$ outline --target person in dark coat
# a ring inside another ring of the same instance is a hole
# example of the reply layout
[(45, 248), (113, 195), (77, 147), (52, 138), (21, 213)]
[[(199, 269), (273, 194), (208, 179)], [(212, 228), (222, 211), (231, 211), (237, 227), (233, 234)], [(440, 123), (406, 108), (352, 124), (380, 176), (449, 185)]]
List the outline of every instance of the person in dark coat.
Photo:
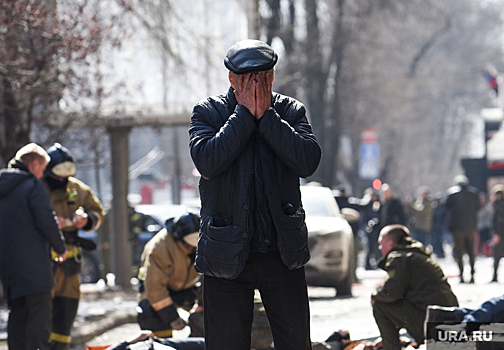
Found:
[(205, 275), (203, 292), (205, 309), (205, 343), (207, 350), (250, 350), (254, 292), (258, 288), (267, 314), (276, 350), (306, 350), (311, 348), (309, 306), (304, 267), (310, 257), (307, 230), (299, 186), (300, 178), (310, 177), (317, 169), (321, 156), (321, 151), (307, 118), (305, 107), (297, 100), (271, 91), (277, 55), (269, 45), (257, 40), (245, 40), (237, 43), (227, 52), (224, 62), (229, 71), (230, 88), (226, 94), (207, 98), (194, 107), (190, 127), (190, 152), (195, 165), (201, 176), (199, 186), (201, 202), (201, 229), (195, 264), (196, 270)]
[(444, 237), (446, 228), (446, 217), (441, 193), (436, 193), (434, 197), (433, 207), (432, 224), (432, 242), (433, 252), (439, 260), (440, 259), (445, 258), (445, 254), (443, 245), (444, 241)]
[[(342, 184), (337, 186), (336, 190), (333, 191), (335, 199), (337, 203), (340, 210), (345, 216), (352, 230), (353, 235), (354, 239), (354, 269), (353, 274), (354, 278), (354, 282), (360, 282), (356, 276), (356, 270), (358, 263), (359, 248), (360, 248), (359, 240), (360, 218), (361, 212), (365, 207), (362, 203), (361, 199), (354, 197), (349, 196), (345, 185)], [(350, 220), (347, 215), (344, 214), (346, 210), (352, 214)]]
[(493, 235), (492, 239), (493, 245), (493, 251), (492, 251), (494, 262), (494, 272), (492, 282), (498, 282), (498, 269), (500, 260), (504, 255), (504, 185), (499, 184), (492, 187), (492, 192), (494, 196), (494, 201), (493, 205), (494, 209), (493, 222)]
[(380, 218), (380, 228), (393, 224), (397, 224), (406, 225), (408, 221), (404, 206), (399, 199), (393, 196), (393, 192), (389, 184), (384, 183), (381, 189), (381, 195)]
[(0, 170), (0, 276), (3, 286), (4, 296), (8, 302), (9, 311), (8, 330), (8, 349), (20, 350), (49, 349), (49, 338), (51, 330), (52, 302), (50, 290), (54, 287), (51, 257), (51, 247), (58, 255), (58, 261), (63, 262), (66, 258), (66, 249), (63, 235), (59, 228), (49, 201), (49, 192), (41, 180), (45, 168), (50, 158), (42, 147), (32, 143), (21, 148), (9, 163), (7, 169)]
[(395, 224), (386, 226), (381, 230), (379, 238), (379, 247), (383, 256), (378, 265), (382, 269), (388, 273), (384, 283), (373, 292), (371, 299), (374, 317), (380, 331), (382, 339), (383, 348), (389, 350), (401, 350), (399, 332), (401, 328), (405, 328), (418, 344), (423, 343), (423, 327), (428, 305), (453, 306), (458, 306), (458, 301), (451, 288), (443, 272), (437, 263), (431, 258), (430, 254), (421, 243), (411, 238), (407, 227)]
[(381, 253), (378, 248), (378, 239), (380, 230), (379, 226), (380, 217), (379, 213), (380, 209), (380, 202), (378, 196), (373, 188), (368, 188), (364, 191), (364, 195), (362, 201), (363, 208), (360, 219), (363, 230), (367, 236), (368, 246), (365, 262), (365, 270), (371, 270), (376, 269), (379, 258), (381, 258)]
[(454, 178), (454, 186), (449, 189), (447, 198), (444, 207), (448, 215), (448, 229), (453, 237), (454, 254), (457, 261), (460, 273), (460, 282), (465, 283), (463, 275), (464, 269), (463, 254), (468, 253), (471, 271), (471, 276), (470, 283), (474, 283), (475, 245), (475, 238), (477, 226), (477, 214), (481, 207), (478, 191), (469, 185), (469, 181), (467, 177), (463, 175), (459, 175)]

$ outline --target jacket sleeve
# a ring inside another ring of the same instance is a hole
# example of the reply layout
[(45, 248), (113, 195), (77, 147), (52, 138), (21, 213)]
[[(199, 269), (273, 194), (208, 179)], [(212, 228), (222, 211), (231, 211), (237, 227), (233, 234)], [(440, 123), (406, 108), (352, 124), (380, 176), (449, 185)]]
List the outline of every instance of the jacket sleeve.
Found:
[(84, 228), (83, 226), (83, 230), (88, 231), (95, 230), (100, 227), (104, 217), (104, 212), (101, 203), (95, 195), (89, 186), (86, 185), (81, 188), (83, 196), (83, 201), (82, 206), (88, 215), (88, 222)]
[(149, 256), (149, 260), (146, 272), (144, 284), (147, 298), (153, 308), (163, 320), (164, 322), (169, 323), (179, 317), (176, 307), (169, 293), (168, 286), (172, 273), (174, 261), (173, 261), (165, 249), (154, 249)]
[(34, 180), (37, 182), (29, 194), (30, 198), (29, 203), (35, 223), (35, 225), (40, 233), (48, 240), (50, 245), (56, 253), (63, 254), (66, 250), (65, 240), (62, 233), (57, 224), (56, 215), (52, 209), (50, 203), (50, 198), (48, 190), (44, 184), (38, 180)]
[(452, 209), (453, 205), (453, 195), (451, 194), (447, 196), (446, 200), (443, 205), (444, 210), (446, 211), (450, 211)]
[[(395, 255), (387, 258), (386, 267), (387, 275), (384, 284), (375, 290), (372, 295), (372, 300), (380, 302), (389, 303), (395, 302), (403, 298), (406, 293), (408, 277), (407, 268), (407, 263), (405, 258), (399, 255)], [(394, 252), (390, 253), (394, 254)]]
[(236, 106), (235, 110), (220, 129), (217, 129), (212, 122), (211, 117), (211, 113), (218, 113), (216, 109), (208, 105), (204, 106), (200, 104), (195, 106), (191, 119), (190, 134), (190, 150), (191, 156), (196, 167), (202, 176), (207, 179), (214, 178), (229, 168), (231, 164), (238, 156), (256, 129), (256, 122), (255, 118), (246, 107), (239, 105)]
[(268, 109), (259, 122), (259, 133), (264, 139), (268, 145), (281, 161), (298, 175), (304, 178), (311, 176), (317, 168), (321, 157), (321, 149), (314, 135), (306, 117), (306, 111), (304, 107), (301, 103), (297, 102), (290, 107), (289, 111), (294, 117), (292, 125), (282, 118), (277, 111), (273, 108)]

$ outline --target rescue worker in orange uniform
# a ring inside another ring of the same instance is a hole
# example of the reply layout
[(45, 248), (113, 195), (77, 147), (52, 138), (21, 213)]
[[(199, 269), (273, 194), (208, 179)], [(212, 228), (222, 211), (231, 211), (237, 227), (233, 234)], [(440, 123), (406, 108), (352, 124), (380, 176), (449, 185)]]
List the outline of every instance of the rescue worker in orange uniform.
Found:
[(81, 248), (91, 250), (96, 248), (96, 244), (91, 241), (78, 237), (78, 230), (90, 231), (95, 230), (100, 226), (104, 215), (101, 203), (95, 196), (90, 187), (74, 177), (76, 170), (74, 159), (68, 149), (56, 143), (46, 151), (51, 157), (44, 174), (44, 180), (49, 189), (51, 205), (57, 216), (58, 222), (66, 240), (68, 253), (67, 260), (63, 263), (55, 266), (55, 286), (52, 291), (53, 305), (53, 318), (52, 332), (50, 337), (51, 345), (51, 350), (69, 350), (71, 335), (71, 329), (77, 313), (80, 296), (80, 278), (79, 274), (82, 266), (82, 260)]
[[(141, 329), (153, 331), (154, 335), (158, 337), (172, 337), (172, 330), (181, 330), (186, 326), (186, 322), (180, 318), (176, 308), (180, 307), (189, 310), (193, 308), (196, 313), (202, 312), (202, 308), (197, 305), (198, 293), (198, 283), (201, 275), (195, 271), (194, 262), (199, 232), (200, 220), (199, 216), (193, 213), (186, 213), (179, 218), (167, 220), (166, 227), (159, 231), (146, 245), (141, 257), (142, 265), (139, 271), (140, 288), (138, 314), (138, 321)], [(193, 331), (192, 336), (196, 336)]]

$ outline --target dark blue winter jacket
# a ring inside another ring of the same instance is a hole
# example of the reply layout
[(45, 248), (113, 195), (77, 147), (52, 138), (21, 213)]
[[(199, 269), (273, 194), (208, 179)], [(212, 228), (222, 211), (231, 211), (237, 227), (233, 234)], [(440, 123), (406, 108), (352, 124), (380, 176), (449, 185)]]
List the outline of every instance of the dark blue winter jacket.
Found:
[(468, 323), (468, 322), (489, 323), (504, 323), (504, 295), (492, 298), (488, 300), (481, 305), (464, 316), (463, 322)]
[(456, 185), (448, 189), (448, 196), (446, 201), (444, 207), (448, 215), (448, 230), (453, 231), (462, 230), (473, 231), (477, 229), (477, 213), (481, 207), (479, 197), (476, 189), (470, 186), (460, 186)]
[(51, 246), (58, 254), (63, 254), (66, 249), (64, 238), (58, 227), (55, 216), (50, 204), (49, 193), (46, 185), (31, 174), (22, 163), (17, 162), (12, 168), (0, 170), (0, 275), (4, 291), (4, 296), (10, 299), (50, 291), (54, 286), (50, 250)]
[[(302, 267), (310, 258), (306, 225), (299, 187), (301, 177), (305, 178), (313, 174), (317, 168), (321, 157), (321, 150), (306, 117), (305, 107), (295, 99), (275, 93), (272, 94), (272, 105), (258, 121), (246, 107), (237, 104), (232, 87), (226, 94), (208, 98), (198, 103), (193, 110), (190, 129), (190, 152), (195, 165), (202, 177), (199, 186), (201, 201), (201, 232), (195, 265), (198, 272), (212, 276), (233, 279), (241, 272), (248, 257), (252, 235), (248, 230), (258, 211), (267, 205), (271, 214), (278, 249), (285, 264), (292, 269)], [(262, 174), (261, 179), (265, 197), (262, 202), (257, 200), (257, 195), (254, 191), (255, 175), (258, 166)]]

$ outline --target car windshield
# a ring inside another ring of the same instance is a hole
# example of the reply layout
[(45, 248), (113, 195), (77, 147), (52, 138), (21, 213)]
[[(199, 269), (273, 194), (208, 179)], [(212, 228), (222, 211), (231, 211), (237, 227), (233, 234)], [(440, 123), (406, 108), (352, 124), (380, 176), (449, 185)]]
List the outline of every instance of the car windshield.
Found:
[(307, 189), (302, 190), (302, 201), (307, 217), (329, 217), (338, 216), (339, 212), (336, 202), (331, 192), (319, 189)]

